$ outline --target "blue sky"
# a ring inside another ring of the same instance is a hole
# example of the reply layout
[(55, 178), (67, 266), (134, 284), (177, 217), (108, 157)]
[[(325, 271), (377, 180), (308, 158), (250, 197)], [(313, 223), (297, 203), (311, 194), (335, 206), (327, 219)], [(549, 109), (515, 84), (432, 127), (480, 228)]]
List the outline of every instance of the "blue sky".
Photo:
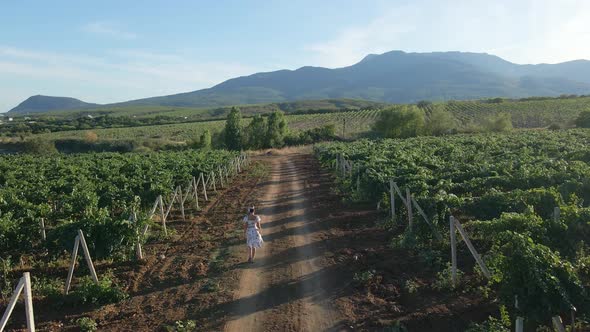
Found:
[(212, 86), (229, 78), (263, 71), (294, 69), (306, 65), (337, 67), (353, 64), (367, 54), (398, 50), (421, 52), (454, 50), (492, 53), (517, 63), (552, 63), (582, 58), (590, 59), (590, 2), (582, 0), (499, 0), (493, 1), (443, 0), (387, 1), (382, 0), (266, 1), (60, 1), (6, 1), (0, 1), (0, 112), (9, 110), (27, 97), (37, 94), (75, 97), (89, 102), (106, 103), (195, 90)]

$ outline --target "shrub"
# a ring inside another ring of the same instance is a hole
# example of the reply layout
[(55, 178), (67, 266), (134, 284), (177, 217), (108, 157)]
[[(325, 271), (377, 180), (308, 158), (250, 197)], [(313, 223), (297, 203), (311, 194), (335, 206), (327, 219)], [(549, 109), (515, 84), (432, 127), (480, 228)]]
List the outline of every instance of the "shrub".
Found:
[(453, 115), (449, 112), (445, 110), (442, 105), (436, 105), (430, 113), (426, 122), (425, 133), (436, 136), (452, 133), (457, 127), (457, 122)]
[(454, 290), (458, 288), (460, 284), (461, 280), (463, 276), (463, 272), (457, 268), (457, 284), (453, 285), (452, 278), (452, 267), (451, 263), (448, 263), (446, 268), (442, 271), (438, 272), (435, 280), (432, 286), (435, 289), (440, 291), (449, 290)]
[(390, 138), (404, 138), (417, 136), (423, 133), (425, 124), (425, 112), (416, 106), (410, 105), (399, 105), (388, 109), (383, 110), (380, 114), (379, 118), (373, 128), (378, 133), (383, 137)]
[(576, 126), (582, 128), (590, 128), (590, 110), (585, 110), (587, 111), (582, 111), (578, 116), (575, 121)]
[(355, 284), (360, 285), (367, 285), (375, 276), (376, 271), (374, 270), (368, 270), (366, 271), (360, 272), (356, 272), (353, 277), (353, 280)]
[(408, 294), (413, 294), (417, 292), (419, 288), (419, 284), (415, 281), (411, 279), (407, 279), (404, 283), (403, 290)]
[(166, 326), (165, 329), (168, 332), (188, 332), (195, 331), (196, 329), (196, 322), (192, 320), (187, 320), (185, 321), (176, 321), (173, 326)]
[(469, 326), (466, 332), (511, 332), (511, 320), (506, 309), (506, 307), (501, 305), (500, 308), (500, 318), (488, 317), (488, 320), (483, 323), (474, 323)]
[(503, 113), (496, 114), (496, 116), (492, 116), (485, 119), (483, 124), (484, 128), (488, 131), (495, 132), (507, 132), (513, 129), (512, 121), (510, 113)]
[(81, 278), (79, 283), (74, 291), (69, 294), (70, 300), (73, 304), (90, 304), (99, 305), (119, 302), (127, 298), (128, 296), (125, 292), (113, 283), (111, 276), (107, 275), (101, 279), (97, 285), (88, 275)]
[(25, 142), (24, 147), (24, 151), (28, 153), (35, 154), (43, 155), (52, 154), (58, 153), (54, 142), (50, 140), (39, 138), (35, 138)]
[(98, 140), (98, 135), (93, 131), (86, 131), (84, 141), (91, 144), (96, 143)]
[(83, 332), (90, 332), (97, 331), (98, 327), (97, 324), (92, 318), (88, 317), (83, 317), (76, 320), (76, 323), (79, 329)]

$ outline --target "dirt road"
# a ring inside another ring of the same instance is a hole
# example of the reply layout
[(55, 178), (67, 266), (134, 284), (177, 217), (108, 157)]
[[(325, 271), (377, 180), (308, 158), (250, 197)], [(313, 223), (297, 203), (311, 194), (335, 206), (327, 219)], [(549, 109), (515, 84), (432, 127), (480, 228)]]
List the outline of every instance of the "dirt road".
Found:
[(342, 318), (331, 302), (330, 295), (334, 289), (334, 273), (327, 268), (322, 268), (322, 261), (325, 251), (321, 233), (322, 229), (315, 224), (321, 221), (315, 218), (310, 204), (314, 197), (309, 177), (314, 175), (310, 170), (310, 155), (290, 154), (271, 158), (271, 176), (268, 182), (261, 184), (263, 195), (258, 211), (262, 218), (262, 229), (265, 245), (258, 253), (255, 263), (244, 267), (241, 273), (239, 285), (230, 314), (230, 319), (225, 326), (225, 331), (343, 331)]

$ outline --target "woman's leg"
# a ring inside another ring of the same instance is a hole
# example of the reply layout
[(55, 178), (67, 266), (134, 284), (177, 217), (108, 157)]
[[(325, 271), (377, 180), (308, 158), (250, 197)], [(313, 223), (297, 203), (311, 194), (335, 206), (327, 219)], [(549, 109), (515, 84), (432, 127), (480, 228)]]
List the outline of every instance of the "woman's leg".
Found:
[(248, 249), (248, 261), (251, 261), (252, 259), (252, 247), (249, 246)]
[(252, 252), (251, 257), (253, 261), (256, 253), (256, 248), (254, 247), (252, 247)]

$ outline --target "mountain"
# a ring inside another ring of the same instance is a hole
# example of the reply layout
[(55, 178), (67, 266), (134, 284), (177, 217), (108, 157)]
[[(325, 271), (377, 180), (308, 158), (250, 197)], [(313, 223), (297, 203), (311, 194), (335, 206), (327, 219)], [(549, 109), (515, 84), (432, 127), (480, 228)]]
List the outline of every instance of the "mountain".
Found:
[(228, 80), (211, 88), (173, 95), (136, 100), (119, 104), (143, 105), (194, 106), (202, 107), (301, 100), (349, 98), (392, 103), (405, 103), (423, 100), (474, 99), (493, 97), (517, 98), (535, 96), (557, 96), (563, 94), (590, 94), (590, 61), (580, 60), (556, 64), (519, 65), (485, 53), (452, 52), (408, 53), (400, 51), (393, 51), (378, 55), (371, 54), (352, 66), (333, 69), (318, 67), (303, 67), (296, 70), (283, 70), (255, 74)]
[[(282, 70), (255, 74), (231, 79), (210, 88), (184, 93), (129, 101), (105, 106), (134, 106), (213, 107), (244, 104), (273, 103), (304, 100), (349, 98), (391, 103), (409, 103), (424, 100), (476, 99), (494, 97), (517, 98), (535, 96), (555, 96), (563, 94), (590, 94), (590, 61), (578, 60), (555, 64), (523, 65), (512, 63), (496, 56), (484, 53), (451, 52), (411, 53), (392, 51), (380, 55), (370, 54), (356, 64), (346, 67), (333, 69), (307, 66), (294, 70)], [(39, 105), (39, 109), (48, 110), (55, 106)]]
[(58, 110), (80, 109), (96, 107), (101, 105), (89, 103), (73, 98), (65, 97), (59, 97), (36, 95), (37, 96), (32, 96), (27, 99), (14, 108), (9, 111), (9, 113), (17, 113), (21, 114), (34, 113), (40, 113)]

